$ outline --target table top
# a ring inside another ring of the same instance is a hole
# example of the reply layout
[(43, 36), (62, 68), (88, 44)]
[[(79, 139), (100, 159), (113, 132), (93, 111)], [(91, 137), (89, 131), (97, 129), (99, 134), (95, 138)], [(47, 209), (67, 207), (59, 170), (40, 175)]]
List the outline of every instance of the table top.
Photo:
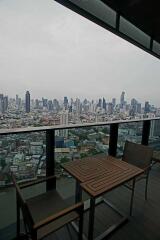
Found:
[(105, 157), (99, 156), (101, 157), (95, 156), (97, 157), (90, 157), (79, 160), (77, 160), (64, 164), (63, 167), (65, 170), (77, 180), (81, 183), (81, 187), (88, 193), (93, 197), (97, 197), (104, 193), (109, 191), (118, 186), (126, 182), (143, 173), (144, 171), (141, 169), (135, 166), (123, 161), (110, 156), (103, 156)]
[(73, 161), (68, 163), (63, 164), (62, 166), (65, 170), (66, 171), (77, 180), (82, 183), (88, 181), (97, 177), (102, 174), (104, 174), (106, 170), (103, 166), (103, 162), (102, 161), (107, 158), (107, 156), (103, 157), (99, 156), (101, 157), (88, 157), (78, 160)]
[(144, 170), (141, 169), (135, 166), (121, 160), (111, 157), (107, 157), (106, 160), (103, 160), (103, 166), (106, 170), (105, 173), (98, 176), (83, 183), (81, 183), (81, 187), (90, 195), (93, 197), (97, 197), (119, 186), (140, 175), (144, 173)]

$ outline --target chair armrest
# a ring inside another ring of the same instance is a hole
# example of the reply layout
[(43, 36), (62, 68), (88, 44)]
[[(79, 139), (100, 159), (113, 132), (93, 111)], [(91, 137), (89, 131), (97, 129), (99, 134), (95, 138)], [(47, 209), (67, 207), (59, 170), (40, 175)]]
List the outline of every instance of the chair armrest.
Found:
[(120, 155), (116, 155), (116, 158), (123, 160), (123, 156), (125, 155), (121, 154), (118, 154)]
[(52, 222), (53, 221), (57, 220), (57, 219), (66, 215), (73, 211), (77, 211), (79, 214), (82, 213), (83, 213), (84, 205), (84, 203), (82, 202), (75, 204), (55, 214), (50, 216), (45, 219), (38, 222), (39, 223), (34, 224), (33, 229), (37, 230), (38, 229)]
[(145, 174), (146, 172), (151, 170), (151, 165), (148, 166), (143, 168), (144, 172)]
[(54, 177), (56, 181), (56, 176), (50, 176), (48, 177), (47, 177), (33, 181), (27, 183), (21, 184), (18, 186), (22, 189), (25, 188), (38, 184), (45, 182), (48, 180), (54, 179)]

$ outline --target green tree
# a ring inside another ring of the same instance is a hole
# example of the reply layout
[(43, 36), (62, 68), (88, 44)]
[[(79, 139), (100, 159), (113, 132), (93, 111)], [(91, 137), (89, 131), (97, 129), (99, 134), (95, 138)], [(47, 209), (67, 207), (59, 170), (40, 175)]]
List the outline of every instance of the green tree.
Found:
[(61, 163), (65, 163), (69, 161), (69, 159), (65, 156), (64, 155), (61, 159)]

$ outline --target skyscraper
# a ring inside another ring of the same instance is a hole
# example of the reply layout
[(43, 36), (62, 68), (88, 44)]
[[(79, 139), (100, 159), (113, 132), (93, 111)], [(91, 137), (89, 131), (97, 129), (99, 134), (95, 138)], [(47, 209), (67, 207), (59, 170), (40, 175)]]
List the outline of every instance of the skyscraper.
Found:
[(42, 99), (43, 107), (47, 108), (48, 103), (48, 99), (46, 99), (42, 97)]
[(0, 94), (0, 113), (4, 113), (4, 98), (3, 94)]
[(131, 104), (130, 115), (133, 116), (134, 116), (137, 111), (137, 100), (134, 98), (131, 99)]
[(102, 107), (105, 111), (106, 109), (106, 101), (104, 97), (103, 96)]
[(81, 112), (81, 104), (80, 99), (76, 98), (75, 105), (77, 115), (78, 114), (82, 113)]
[(57, 99), (54, 99), (53, 102), (53, 108), (54, 112), (58, 112), (60, 108), (60, 107), (59, 103)]
[(158, 136), (159, 138), (160, 134), (160, 120), (153, 120), (155, 121), (151, 121), (150, 136), (151, 137)]
[(101, 97), (98, 101), (97, 107), (102, 108), (102, 100)]
[(141, 103), (137, 103), (137, 113), (140, 113), (141, 115)]
[(4, 96), (4, 102), (3, 100), (4, 104), (4, 111), (7, 111), (8, 107), (8, 96)]
[(112, 98), (112, 102), (113, 108), (116, 106), (116, 98)]
[(17, 94), (16, 95), (16, 106), (18, 106), (19, 102), (19, 98)]
[[(63, 125), (68, 125), (68, 110), (63, 110), (65, 111), (61, 112), (60, 119), (60, 124)], [(59, 131), (59, 136), (62, 136), (67, 138), (68, 136), (68, 129), (63, 129)]]
[(108, 105), (108, 114), (113, 114), (113, 106), (112, 102), (109, 102)]
[(125, 102), (124, 97), (125, 93), (124, 90), (121, 94), (120, 99), (120, 108), (123, 108)]
[(26, 91), (25, 98), (25, 109), (26, 113), (29, 113), (30, 111), (30, 95), (29, 91)]
[(145, 102), (144, 113), (149, 113), (150, 111), (150, 105), (148, 101)]
[(64, 100), (64, 104), (63, 102), (65, 110), (67, 110), (68, 106), (68, 99), (65, 95)]
[(53, 104), (52, 100), (49, 100), (48, 103), (48, 110), (51, 111), (53, 110)]

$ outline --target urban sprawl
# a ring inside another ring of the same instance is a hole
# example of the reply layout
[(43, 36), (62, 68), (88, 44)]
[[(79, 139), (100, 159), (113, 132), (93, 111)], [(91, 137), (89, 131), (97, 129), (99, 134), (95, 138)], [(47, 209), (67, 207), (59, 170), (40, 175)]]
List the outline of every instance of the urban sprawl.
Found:
[[(125, 99), (125, 92), (122, 92), (118, 101), (114, 97), (109, 103), (104, 97), (97, 100), (80, 100), (79, 98), (71, 99), (65, 96), (63, 100), (52, 99), (52, 100), (42, 97), (42, 99), (32, 99), (29, 91), (26, 91), (25, 98), (20, 98), (17, 94), (14, 99), (0, 93), (0, 129), (9, 129), (33, 127), (90, 123), (120, 120), (138, 119), (160, 117), (160, 108), (155, 107), (146, 101), (143, 107), (134, 97), (129, 104)], [(46, 166), (46, 137), (45, 132), (32, 132), (28, 133), (1, 135), (0, 142), (0, 187), (10, 185), (10, 180), (6, 174), (12, 170), (19, 181), (24, 181), (35, 178), (45, 176)], [(64, 177), (71, 177), (60, 168), (62, 163), (79, 158), (95, 155), (101, 153), (107, 154), (109, 146), (109, 126), (94, 127), (79, 128), (56, 130), (55, 143), (56, 174), (59, 178)], [(141, 142), (142, 128), (142, 122), (137, 123), (134, 122), (130, 123), (124, 123), (119, 125), (118, 139), (117, 156), (121, 154), (123, 150), (124, 143), (126, 139), (138, 142)], [(151, 121), (150, 142), (155, 148), (159, 146), (160, 126), (160, 121)]]

